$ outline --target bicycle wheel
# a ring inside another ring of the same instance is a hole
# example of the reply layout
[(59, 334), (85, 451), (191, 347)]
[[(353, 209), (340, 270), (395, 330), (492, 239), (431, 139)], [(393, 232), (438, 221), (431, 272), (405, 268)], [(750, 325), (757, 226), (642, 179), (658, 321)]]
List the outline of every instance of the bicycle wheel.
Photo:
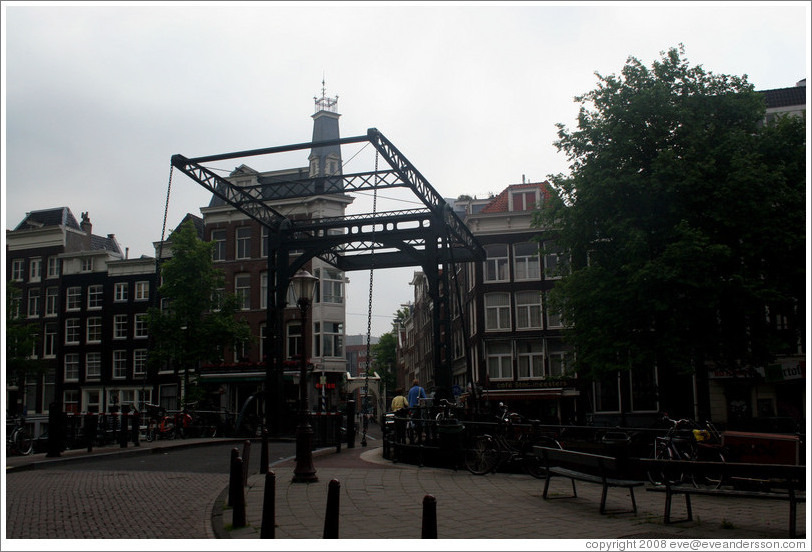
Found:
[(533, 449), (534, 446), (544, 446), (549, 448), (564, 449), (555, 438), (540, 438), (532, 441), (523, 453), (523, 466), (525, 471), (533, 477), (544, 480), (547, 476), (547, 471), (543, 459), (536, 455)]
[[(650, 482), (655, 485), (664, 485), (667, 483), (673, 485), (683, 482), (684, 477), (683, 473), (679, 470), (675, 468), (665, 468), (647, 471), (647, 476)], [(674, 456), (670, 449), (663, 447), (658, 447), (653, 458), (660, 460), (675, 460)]]
[(498, 448), (494, 439), (487, 435), (476, 437), (469, 447), (465, 451), (465, 466), (472, 474), (481, 475), (491, 472), (495, 468), (498, 458)]
[(20, 430), (15, 437), (15, 445), (18, 453), (22, 455), (28, 455), (32, 453), (33, 449), (33, 439), (29, 436), (25, 430)]
[[(701, 474), (694, 474), (692, 478), (694, 486), (698, 488), (702, 486), (713, 489), (717, 489), (722, 486), (724, 477), (724, 472), (721, 467), (717, 470), (709, 470)], [(717, 462), (724, 463), (725, 459), (721, 452), (711, 452), (704, 455), (703, 461)]]

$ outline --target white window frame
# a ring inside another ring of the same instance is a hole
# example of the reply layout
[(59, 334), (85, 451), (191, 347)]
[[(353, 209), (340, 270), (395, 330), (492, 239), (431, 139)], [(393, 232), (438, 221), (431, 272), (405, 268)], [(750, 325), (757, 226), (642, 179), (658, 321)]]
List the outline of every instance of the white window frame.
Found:
[(485, 293), (483, 298), (485, 317), (485, 331), (511, 331), (511, 319), (510, 315), (511, 307), (511, 302), (510, 293), (504, 292), (494, 292), (490, 293)]
[(116, 314), (113, 318), (113, 340), (122, 340), (128, 338), (128, 314)]
[(93, 270), (93, 257), (83, 257), (81, 260), (81, 272), (92, 272)]
[(133, 316), (134, 325), (133, 336), (134, 339), (144, 339), (148, 337), (148, 332), (147, 313), (136, 313)]
[(80, 404), (79, 400), (80, 400), (79, 390), (70, 389), (63, 391), (63, 403), (65, 412), (77, 413), (79, 412)]
[(68, 353), (64, 355), (63, 372), (64, 382), (79, 382), (79, 372), (80, 368), (79, 355), (78, 353)]
[(82, 299), (82, 290), (81, 286), (72, 286), (67, 288), (66, 293), (66, 312), (78, 311), (81, 309)]
[(261, 258), (268, 258), (268, 246), (269, 228), (265, 226), (262, 226), (261, 233)]
[(146, 376), (147, 362), (147, 349), (133, 349), (133, 377), (135, 378), (142, 377)]
[(120, 303), (123, 302), (127, 302), (128, 296), (129, 282), (116, 282), (114, 285), (114, 302)]
[(81, 324), (79, 318), (67, 318), (65, 321), (65, 345), (77, 345), (80, 343), (81, 333)]
[(251, 226), (242, 226), (235, 229), (235, 259), (251, 259)]
[(47, 317), (53, 317), (57, 316), (59, 311), (58, 305), (59, 287), (54, 286), (46, 288), (45, 315)]
[(60, 267), (61, 263), (59, 258), (55, 256), (50, 256), (52, 257), (48, 257), (47, 264), (47, 278), (50, 279), (58, 278), (60, 275)]
[(560, 311), (554, 311), (550, 308), (550, 304), (547, 300), (547, 296), (545, 292), (544, 302), (545, 324), (547, 329), (559, 329), (564, 327), (562, 316)]
[[(547, 377), (554, 378), (558, 378), (563, 377), (566, 373), (566, 352), (562, 351), (551, 351), (553, 352), (548, 352), (547, 356), (548, 360)], [(554, 373), (553, 366), (553, 359), (559, 359), (560, 371), (559, 373)]]
[(603, 409), (603, 405), (598, 403), (601, 395), (599, 389), (603, 382), (593, 381), (594, 412), (599, 413), (612, 413), (617, 414), (621, 412), (622, 408), (621, 383), (620, 372), (615, 372), (615, 385), (613, 387), (610, 381), (606, 383), (614, 388), (617, 395), (617, 409)]
[(127, 350), (114, 350), (112, 353), (112, 378), (117, 380), (122, 379), (126, 379), (127, 375)]
[(522, 340), (516, 342), (517, 350), (517, 367), (519, 379), (536, 379), (543, 378), (545, 374), (544, 361), (544, 346), (542, 341), (538, 340)]
[(340, 271), (333, 269), (325, 268), (323, 269), (317, 269), (315, 275), (320, 281), (318, 298), (317, 302), (333, 304), (344, 304), (344, 279), (343, 275)]
[(543, 311), (542, 306), (542, 299), (540, 291), (528, 290), (530, 291), (519, 291), (515, 293), (516, 326), (517, 330), (537, 330), (542, 329), (543, 322), (542, 315)]
[(149, 281), (136, 281), (135, 284), (135, 294), (134, 301), (149, 301)]
[(28, 291), (28, 295), (27, 318), (37, 318), (41, 315), (39, 314), (40, 308), (41, 290), (38, 288), (30, 288)]
[(12, 281), (23, 281), (25, 276), (25, 259), (21, 259), (13, 259), (12, 264)]
[(85, 377), (87, 381), (99, 381), (101, 378), (101, 374), (102, 356), (101, 352), (96, 351), (86, 352), (85, 373)]
[(508, 341), (500, 341), (496, 342), (486, 342), (486, 368), (488, 376), (490, 380), (508, 380), (512, 379), (513, 371), (512, 363), (513, 357), (512, 344)]
[(104, 288), (102, 284), (93, 284), (88, 286), (87, 291), (87, 310), (98, 310), (102, 308), (104, 299)]
[[(537, 281), (541, 280), (541, 275), (540, 260), (538, 244), (534, 242), (515, 243), (513, 247), (514, 259), (514, 281)], [(526, 251), (532, 248), (533, 254)]]
[(300, 320), (299, 320), (289, 322), (286, 326), (286, 358), (289, 360), (296, 358), (301, 354), (302, 344), (302, 325)]
[(102, 318), (94, 316), (95, 317), (88, 317), (86, 321), (86, 343), (100, 343), (102, 336)]
[(318, 348), (316, 352), (315, 356), (319, 357), (344, 358), (344, 326), (343, 322), (335, 321), (323, 321), (314, 323), (313, 335), (317, 337), (315, 341)]
[(237, 298), (238, 308), (245, 311), (251, 309), (251, 278), (250, 274), (243, 273), (241, 274), (236, 274), (234, 278), (234, 283), (235, 295)]
[(268, 271), (263, 271), (260, 275), (260, 308), (263, 310), (267, 308), (268, 280)]
[(486, 254), (486, 259), (484, 262), (484, 269), (483, 276), (485, 282), (506, 282), (510, 280), (509, 250), (507, 244), (489, 244), (484, 246)]
[(218, 262), (227, 260), (227, 249), (226, 245), (227, 239), (227, 233), (225, 229), (216, 229), (211, 231), (211, 241), (213, 242), (212, 251), (212, 259), (214, 262)]
[(37, 282), (41, 281), (42, 277), (42, 257), (34, 257), (29, 259), (29, 282)]
[[(510, 211), (516, 212), (533, 210), (538, 202), (537, 190), (528, 190), (518, 190), (510, 193)], [(531, 198), (531, 202), (528, 205), (528, 198)]]
[(44, 327), (43, 350), (43, 358), (56, 358), (56, 349), (58, 333), (57, 327), (57, 323), (46, 323)]

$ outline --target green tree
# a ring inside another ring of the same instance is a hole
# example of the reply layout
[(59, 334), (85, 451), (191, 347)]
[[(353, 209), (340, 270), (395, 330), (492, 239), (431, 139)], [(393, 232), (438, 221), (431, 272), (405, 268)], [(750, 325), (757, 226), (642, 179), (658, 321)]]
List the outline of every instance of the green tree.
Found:
[(238, 343), (250, 340), (250, 331), (247, 321), (236, 319), (237, 301), (233, 294), (220, 294), (224, 286), (224, 273), (215, 267), (212, 261), (212, 244), (199, 239), (194, 224), (188, 220), (169, 236), (173, 255), (161, 267), (162, 284), (158, 290), (159, 297), (169, 306), (151, 308), (148, 313), (149, 332), (153, 340), (149, 355), (150, 366), (172, 366), (176, 374), (183, 370), (185, 393), (182, 400), (184, 407), (200, 399), (200, 389), (190, 371), (203, 362), (219, 362), (223, 360), (224, 351)]
[(396, 360), (396, 340), (395, 336), (391, 331), (382, 335), (379, 339), (378, 343), (372, 346), (372, 350), (373, 362), (376, 367), (384, 385), (390, 392), (395, 388), (396, 382), (395, 378)]
[[(42, 360), (32, 357), (32, 353), (38, 344), (39, 328), (37, 324), (29, 322), (20, 317), (20, 305), (22, 293), (14, 281), (6, 283), (6, 344), (5, 365), (7, 385), (17, 386), (23, 408), (27, 406), (25, 402), (25, 390), (28, 379), (41, 375), (47, 366)], [(16, 404), (6, 406), (12, 412), (16, 412)]]
[(552, 304), (562, 311), (578, 374), (593, 375), (643, 366), (658, 366), (661, 373), (690, 373), (708, 361), (723, 369), (762, 366), (785, 346), (765, 324), (765, 306), (795, 319), (797, 332), (787, 340), (801, 339), (803, 320), (797, 302), (804, 297), (805, 245), (805, 124), (802, 118), (783, 118), (775, 126), (762, 127), (765, 110), (764, 99), (744, 77), (717, 75), (688, 64), (682, 46), (668, 50), (649, 68), (631, 56), (619, 75), (598, 76), (597, 88), (575, 99), (581, 104), (576, 131), (559, 125), (557, 147), (568, 156), (571, 174), (549, 177), (559, 195), (536, 213), (535, 226), (557, 236), (556, 247), (571, 254), (568, 270), (552, 293)]

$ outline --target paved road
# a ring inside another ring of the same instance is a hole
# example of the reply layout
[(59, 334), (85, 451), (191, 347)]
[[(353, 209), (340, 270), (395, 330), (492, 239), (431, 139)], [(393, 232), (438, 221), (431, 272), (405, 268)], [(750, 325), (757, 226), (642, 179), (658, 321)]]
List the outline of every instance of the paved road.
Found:
[[(60, 463), (48, 468), (6, 473), (6, 538), (48, 538), (71, 539), (107, 538), (172, 538), (195, 539), (213, 537), (210, 519), (211, 504), (228, 484), (228, 466), (232, 444), (219, 443), (215, 445), (124, 457), (110, 457)], [(293, 455), (295, 447), (292, 443), (271, 443), (269, 455), (272, 461)], [(251, 471), (259, 471), (259, 446), (251, 454)]]

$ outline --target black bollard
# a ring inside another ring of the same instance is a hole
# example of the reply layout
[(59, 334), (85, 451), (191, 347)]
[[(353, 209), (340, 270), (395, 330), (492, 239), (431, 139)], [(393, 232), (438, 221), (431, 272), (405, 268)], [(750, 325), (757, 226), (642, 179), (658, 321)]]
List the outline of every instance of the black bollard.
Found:
[(233, 492), (233, 496), (234, 500), (232, 504), (232, 527), (237, 528), (246, 527), (246, 509), (244, 489), (242, 484), (243, 470), (243, 460), (237, 457), (232, 464), (230, 479), (230, 492)]
[(92, 412), (85, 415), (85, 436), (88, 452), (92, 452), (93, 446), (96, 439), (98, 428), (98, 416)]
[(355, 448), (355, 415), (356, 413), (354, 400), (348, 400), (346, 406), (347, 428), (346, 427), (347, 437), (347, 448)]
[[(232, 507), (235, 501), (235, 496), (234, 485), (235, 483), (232, 479), (233, 468), (236, 461), (239, 457), (239, 451), (236, 447), (231, 449), (231, 453), (229, 467), (229, 484), (228, 505)], [(240, 474), (239, 482), (241, 483), (242, 477)]]
[(243, 486), (247, 485), (248, 472), (248, 468), (250, 461), (250, 456), (251, 444), (250, 440), (245, 440), (244, 443), (242, 459), (243, 463), (243, 477), (242, 475)]
[(340, 482), (335, 479), (330, 481), (328, 488), (328, 494), (323, 536), (324, 539), (339, 539), (339, 513), (340, 491)]
[(423, 501), (422, 533), (421, 538), (426, 539), (434, 539), (438, 538), (437, 531), (436, 500), (434, 496), (430, 495), (425, 495)]
[(49, 420), (48, 431), (47, 452), (46, 457), (60, 457), (65, 439), (65, 435), (66, 425), (65, 420), (66, 414), (61, 412), (62, 406), (60, 402), (53, 402), (49, 404)]
[(131, 439), (135, 447), (140, 447), (140, 413), (134, 409), (131, 414)]
[[(122, 448), (127, 448), (129, 435), (128, 434), (128, 407), (124, 406), (121, 411), (119, 420), (118, 429), (118, 436), (121, 449)], [(119, 414), (116, 414), (117, 419)]]
[(275, 539), (275, 486), (276, 480), (274, 471), (266, 470), (263, 503), (263, 509), (260, 539)]
[(336, 448), (336, 452), (339, 453), (341, 452), (341, 416), (337, 415), (333, 417), (334, 421), (334, 425)]
[(258, 473), (263, 473), (267, 474), (269, 466), (269, 452), (268, 447), (269, 447), (267, 430), (263, 429), (262, 432), (261, 448), (260, 465), (260, 472)]

